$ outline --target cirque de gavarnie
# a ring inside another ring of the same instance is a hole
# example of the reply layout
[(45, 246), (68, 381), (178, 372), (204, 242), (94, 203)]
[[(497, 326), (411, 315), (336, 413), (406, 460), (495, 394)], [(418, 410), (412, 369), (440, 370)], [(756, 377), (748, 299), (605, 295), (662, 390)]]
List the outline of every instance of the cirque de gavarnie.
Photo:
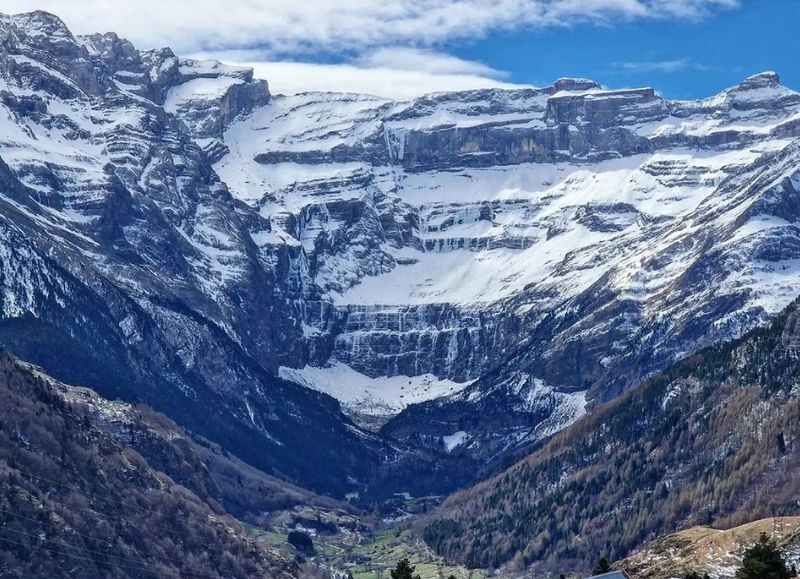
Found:
[[(403, 542), (455, 569), (589, 572), (593, 559), (606, 554), (634, 577), (642, 561), (626, 558), (656, 538), (697, 525), (734, 525), (797, 512), (799, 340), (794, 301), (800, 291), (800, 95), (774, 72), (761, 72), (702, 100), (669, 100), (650, 87), (614, 89), (585, 78), (562, 78), (542, 87), (439, 92), (405, 100), (342, 92), (275, 93), (248, 68), (185, 58), (169, 49), (141, 50), (117, 34), (74, 35), (55, 14), (32, 12), (0, 15), (0, 339), (6, 406), (0, 410), (0, 438), (23, 449), (0, 456), (0, 530), (9, 550), (35, 547), (23, 525), (14, 537), (1, 531), (46, 509), (80, 536), (93, 532), (91, 522), (74, 523), (44, 481), (79, 460), (145, 494), (179, 485), (191, 505), (186, 525), (160, 523), (170, 533), (206, 533), (210, 551), (199, 556), (196, 538), (181, 543), (187, 566), (174, 565), (169, 545), (128, 542), (116, 555), (100, 555), (102, 544), (83, 545), (96, 576), (133, 577), (146, 559), (168, 577), (212, 572), (225, 576), (297, 576), (312, 573), (347, 573), (349, 561), (322, 548), (298, 561), (271, 546), (262, 553), (250, 527), (314, 529), (315, 540), (346, 531), (362, 540), (401, 520)], [(87, 493), (84, 502), (123, 500), (75, 466), (67, 481)], [(78, 459), (75, 435), (97, 456)], [(44, 561), (29, 574), (66, 572)], [(111, 529), (106, 541), (121, 541), (122, 531)]]

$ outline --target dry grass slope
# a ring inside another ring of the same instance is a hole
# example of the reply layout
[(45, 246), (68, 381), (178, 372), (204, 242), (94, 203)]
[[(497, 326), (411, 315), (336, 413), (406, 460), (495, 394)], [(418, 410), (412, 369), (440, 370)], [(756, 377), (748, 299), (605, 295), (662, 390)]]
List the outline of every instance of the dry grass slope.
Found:
[(780, 517), (760, 520), (726, 530), (720, 530), (707, 527), (693, 527), (658, 539), (649, 543), (629, 557), (615, 565), (637, 579), (666, 579), (683, 576), (691, 571), (716, 577), (732, 577), (740, 564), (743, 551), (756, 542), (761, 534), (765, 533), (776, 541), (785, 551), (794, 564), (800, 546), (800, 517)]

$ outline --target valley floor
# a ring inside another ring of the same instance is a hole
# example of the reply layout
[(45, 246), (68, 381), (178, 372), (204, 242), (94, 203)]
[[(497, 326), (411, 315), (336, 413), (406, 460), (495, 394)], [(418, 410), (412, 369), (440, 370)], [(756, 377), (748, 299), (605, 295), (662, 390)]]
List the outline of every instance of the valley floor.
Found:
[[(413, 527), (415, 515), (410, 512), (419, 508), (431, 508), (428, 501), (417, 499), (404, 499), (392, 514), (401, 516), (387, 516), (383, 518), (373, 515), (359, 516), (310, 507), (297, 507), (291, 511), (273, 513), (270, 519), (269, 529), (250, 527), (251, 533), (257, 540), (289, 557), (297, 556), (307, 560), (310, 567), (335, 576), (351, 576), (355, 579), (381, 579), (390, 577), (390, 572), (402, 559), (407, 559), (421, 579), (434, 579), (453, 576), (459, 579), (485, 579), (489, 572), (481, 569), (468, 569), (462, 566), (448, 563), (425, 544)], [(303, 554), (288, 543), (289, 532), (299, 530), (311, 536), (314, 544), (314, 554)]]

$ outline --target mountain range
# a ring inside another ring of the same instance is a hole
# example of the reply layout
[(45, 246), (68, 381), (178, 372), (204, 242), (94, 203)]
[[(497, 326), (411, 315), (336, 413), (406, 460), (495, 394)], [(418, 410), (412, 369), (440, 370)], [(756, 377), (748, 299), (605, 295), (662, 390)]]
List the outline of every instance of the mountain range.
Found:
[[(705, 100), (669, 101), (650, 88), (610, 89), (588, 79), (563, 78), (546, 87), (438, 93), (404, 101), (347, 93), (275, 94), (247, 68), (177, 57), (170, 49), (140, 50), (113, 33), (76, 36), (52, 13), (0, 15), (0, 346), (62, 381), (94, 388), (103, 398), (152, 407), (190, 434), (220, 447), (294, 497), (320, 493), (366, 506), (400, 494), (441, 495), (484, 481), (449, 498), (426, 525), (422, 536), (443, 556), (470, 565), (554, 568), (555, 563), (584, 568), (598, 550), (621, 558), (643, 542), (688, 524), (741, 523), (748, 517), (792, 513), (792, 419), (796, 350), (792, 344), (800, 258), (800, 93), (782, 85), (776, 72), (759, 73)], [(248, 510), (230, 495), (223, 507), (238, 516)], [(769, 484), (783, 490), (767, 498), (757, 492)], [(746, 411), (749, 431), (733, 428)]]

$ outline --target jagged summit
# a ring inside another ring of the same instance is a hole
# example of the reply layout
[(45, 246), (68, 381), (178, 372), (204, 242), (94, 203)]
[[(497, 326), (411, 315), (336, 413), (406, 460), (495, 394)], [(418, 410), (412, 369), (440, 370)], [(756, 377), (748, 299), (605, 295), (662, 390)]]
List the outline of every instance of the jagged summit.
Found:
[(775, 71), (766, 71), (748, 77), (738, 86), (748, 89), (770, 87), (774, 88), (780, 85), (780, 77)]
[(800, 100), (800, 93), (793, 90), (781, 84), (779, 75), (771, 70), (748, 77), (741, 82), (704, 101), (699, 101), (700, 105), (707, 104), (729, 111), (750, 111), (757, 115), (765, 111), (777, 111), (792, 110)]
[[(49, 82), (51, 92), (60, 83), (59, 94), (74, 98), (76, 89), (85, 94), (94, 96), (115, 94), (120, 91), (127, 91), (148, 99), (159, 105), (164, 104), (166, 93), (170, 88), (201, 79), (206, 80), (183, 88), (184, 97), (190, 97), (192, 89), (197, 89), (205, 102), (204, 108), (209, 108), (214, 98), (232, 100), (230, 112), (225, 104), (217, 103), (218, 115), (238, 114), (253, 103), (262, 103), (268, 101), (269, 93), (266, 81), (254, 81), (252, 68), (230, 66), (218, 62), (179, 59), (170, 48), (140, 51), (130, 42), (113, 32), (74, 36), (57, 16), (42, 11), (0, 17), (0, 24), (5, 35), (4, 46), (9, 53), (7, 59), (19, 74), (29, 74), (32, 78), (28, 83)], [(200, 132), (217, 134), (221, 129), (221, 123), (205, 119), (197, 124), (212, 124), (214, 129), (203, 127)], [(33, 71), (32, 64), (25, 58), (44, 61), (48, 67)], [(230, 96), (231, 92), (249, 92), (251, 94)], [(58, 74), (47, 74), (51, 70)]]
[(14, 25), (25, 32), (28, 36), (48, 40), (63, 38), (74, 39), (73, 35), (64, 22), (56, 15), (46, 11), (36, 10), (27, 13), (7, 14), (0, 12), (0, 22)]

